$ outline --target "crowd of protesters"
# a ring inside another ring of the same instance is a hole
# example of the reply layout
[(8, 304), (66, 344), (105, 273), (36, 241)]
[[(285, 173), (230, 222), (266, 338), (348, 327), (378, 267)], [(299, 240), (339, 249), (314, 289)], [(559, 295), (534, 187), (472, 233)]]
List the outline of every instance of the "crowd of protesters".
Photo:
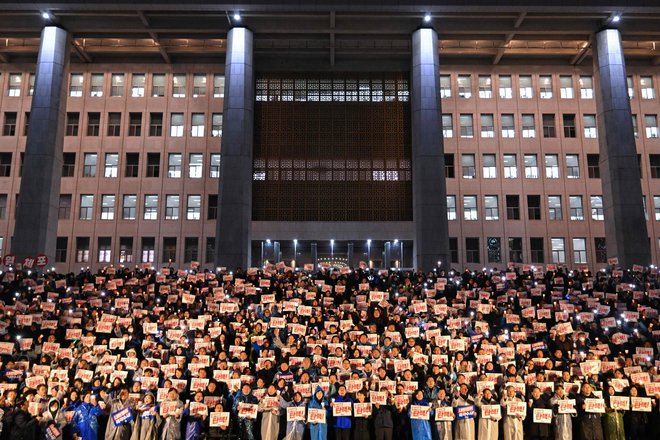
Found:
[(509, 266), (506, 270), (413, 272), (325, 267), (295, 271), (281, 263), (243, 270), (210, 272), (194, 266), (188, 269), (107, 267), (97, 273), (61, 274), (7, 270), (0, 274), (1, 440), (60, 439), (100, 440), (211, 439), (427, 439), (431, 440), (628, 439), (660, 438), (659, 320), (660, 278), (655, 268), (638, 267), (622, 270), (613, 265), (595, 273), (558, 267)]

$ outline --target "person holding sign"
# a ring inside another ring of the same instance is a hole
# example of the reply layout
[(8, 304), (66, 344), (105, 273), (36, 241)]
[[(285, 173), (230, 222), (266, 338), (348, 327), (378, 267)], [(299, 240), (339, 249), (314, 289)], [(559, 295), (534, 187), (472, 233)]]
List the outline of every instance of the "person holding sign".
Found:
[[(185, 436), (186, 440), (198, 440), (200, 437), (207, 422), (208, 414), (208, 410), (203, 406), (202, 407), (205, 411), (198, 411), (194, 414), (189, 405), (186, 405), (182, 415), (186, 418), (185, 431)], [(201, 391), (197, 391), (194, 396), (193, 404), (194, 403), (198, 405), (203, 405), (204, 395)]]
[(555, 387), (555, 391), (550, 400), (550, 404), (553, 408), (554, 422), (554, 440), (571, 440), (573, 436), (572, 418), (576, 416), (575, 412), (570, 413), (561, 411), (560, 409), (567, 401), (571, 400), (564, 390), (564, 386), (558, 383)]
[(606, 405), (605, 414), (603, 418), (604, 432), (606, 440), (625, 440), (624, 426), (623, 411), (613, 406), (611, 401), (611, 397), (616, 395), (613, 386), (608, 386), (605, 398)]
[(161, 422), (161, 418), (157, 410), (155, 402), (155, 396), (151, 393), (146, 393), (140, 406), (136, 407), (137, 416), (135, 420), (131, 437), (131, 440), (158, 440), (158, 433)]
[(419, 418), (414, 415), (412, 409), (414, 406), (429, 407), (432, 405), (427, 401), (422, 390), (417, 390), (411, 402), (409, 413), (411, 420), (412, 440), (431, 440), (432, 438), (429, 418)]
[[(452, 440), (452, 424), (454, 417), (453, 410), (450, 399), (446, 392), (445, 388), (440, 387), (437, 392), (437, 396), (435, 401), (436, 425), (439, 440)], [(451, 417), (447, 419), (439, 418), (438, 416), (440, 412), (448, 413), (450, 412)]]
[[(134, 403), (128, 399), (129, 395), (129, 391), (127, 387), (123, 386), (119, 390), (117, 397), (111, 398), (109, 394), (105, 397), (104, 401), (111, 415), (123, 410), (128, 407), (132, 413)], [(108, 421), (105, 438), (108, 440), (130, 440), (132, 429), (131, 423), (122, 421), (118, 425), (116, 420), (111, 416)]]
[[(550, 425), (545, 423), (539, 423), (535, 422), (533, 416), (528, 419), (528, 428), (527, 433), (532, 439), (545, 440), (549, 437)], [(530, 397), (527, 402), (529, 411), (533, 415), (535, 409), (549, 409), (549, 406), (541, 392), (541, 391), (538, 387), (534, 386)]]
[(55, 425), (55, 429), (51, 429), (51, 432), (56, 431), (60, 432), (59, 438), (61, 438), (62, 432), (66, 423), (66, 418), (60, 407), (60, 402), (58, 399), (52, 398), (49, 403), (47, 409), (42, 415), (39, 421), (41, 428), (44, 432), (49, 429), (50, 425)]
[[(335, 440), (350, 440), (350, 436), (352, 424), (352, 418), (349, 414), (348, 416), (335, 416)], [(346, 388), (343, 384), (338, 386), (337, 391), (337, 396), (331, 401), (330, 405), (334, 410), (335, 403), (351, 403), (351, 413), (353, 401), (347, 394)]]
[(585, 382), (581, 387), (581, 391), (577, 398), (577, 408), (580, 425), (580, 436), (582, 440), (604, 440), (601, 419), (601, 414), (596, 412), (588, 412), (585, 399), (595, 399), (596, 397), (590, 384)]
[(262, 414), (261, 427), (261, 438), (268, 440), (276, 440), (279, 432), (280, 418), (280, 395), (275, 386), (272, 384), (268, 386), (266, 393), (259, 403), (259, 410)]
[[(517, 395), (514, 387), (510, 385), (506, 387), (506, 395), (501, 399), (501, 403), (504, 413), (503, 417), (504, 421), (503, 426), (503, 430), (504, 440), (523, 440), (523, 421), (526, 416), (525, 405), (523, 400)], [(521, 413), (513, 409), (517, 406), (522, 406), (522, 413)]]
[(29, 402), (24, 398), (19, 398), (16, 402), (16, 406), (13, 415), (13, 423), (9, 428), (11, 429), (9, 438), (14, 439), (24, 439), (28, 440), (36, 438), (35, 437), (38, 425), (35, 417), (30, 414), (28, 410), (29, 406)]
[[(371, 436), (369, 427), (372, 416), (370, 412), (368, 415), (355, 417), (354, 424), (354, 433), (353, 440), (370, 440)], [(363, 389), (357, 393), (357, 403), (369, 405), (366, 401), (366, 393)], [(355, 405), (354, 408), (358, 408)]]
[(498, 440), (499, 420), (501, 420), (501, 412), (487, 415), (484, 414), (485, 407), (495, 406), (499, 409), (499, 403), (489, 388), (485, 388), (475, 400), (475, 404), (480, 411), (478, 426), (478, 440)]
[(393, 430), (394, 425), (393, 420), (393, 409), (390, 404), (391, 398), (389, 391), (385, 391), (386, 399), (386, 404), (374, 403), (373, 414), (373, 421), (375, 437), (376, 440), (392, 440)]
[[(308, 405), (308, 409), (316, 409), (327, 410), (327, 403), (324, 392), (320, 386), (317, 386), (313, 396)], [(327, 421), (324, 423), (320, 423), (312, 422), (310, 425), (310, 434), (311, 440), (327, 440)]]
[[(474, 405), (474, 398), (468, 394), (468, 388), (467, 384), (463, 383), (459, 387), (458, 392), (455, 396), (452, 404), (456, 411), (457, 416), (454, 427), (454, 440), (475, 440), (475, 428), (474, 421), (476, 408)], [(473, 410), (469, 410), (471, 406)]]
[[(624, 425), (627, 438), (632, 439), (643, 439), (648, 435), (649, 429), (648, 425), (649, 423), (649, 413), (640, 411), (627, 411), (624, 417)], [(629, 390), (630, 397), (642, 397), (643, 392), (638, 385), (632, 385)], [(658, 399), (653, 399), (654, 407)], [(655, 409), (656, 413), (656, 417), (653, 419), (657, 418), (657, 409)]]
[(238, 418), (238, 426), (239, 438), (245, 440), (255, 440), (255, 428), (256, 420), (246, 417), (239, 416), (239, 406), (242, 404), (258, 404), (258, 400), (252, 393), (252, 389), (249, 383), (244, 383), (234, 399), (233, 406), (234, 415)]
[(161, 440), (179, 440), (181, 437), (181, 424), (184, 406), (183, 402), (179, 398), (179, 392), (174, 388), (172, 388), (168, 391), (166, 400), (162, 402), (162, 406), (170, 406), (174, 409), (172, 411), (164, 415), (164, 423), (162, 429)]
[[(285, 440), (302, 440), (305, 429), (305, 422), (298, 420), (287, 421), (286, 430), (286, 435)], [(294, 393), (292, 399), (290, 393), (286, 392), (282, 394), (281, 407), (284, 409), (291, 407), (304, 407), (305, 403), (302, 397), (302, 394), (298, 392)], [(285, 400), (288, 395), (291, 400), (289, 401)]]

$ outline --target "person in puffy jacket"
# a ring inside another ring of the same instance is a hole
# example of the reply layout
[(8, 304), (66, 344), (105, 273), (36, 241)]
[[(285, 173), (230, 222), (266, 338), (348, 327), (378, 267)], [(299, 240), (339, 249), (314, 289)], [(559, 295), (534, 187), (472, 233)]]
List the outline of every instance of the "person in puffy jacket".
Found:
[[(334, 423), (335, 429), (335, 440), (350, 440), (350, 436), (352, 424), (352, 416), (337, 416)], [(337, 395), (331, 402), (330, 406), (333, 407), (335, 403), (343, 403), (350, 402), (352, 407), (353, 401), (347, 394), (347, 391), (345, 385), (340, 385), (337, 390)]]
[(74, 434), (80, 436), (82, 440), (97, 440), (98, 436), (99, 424), (97, 418), (104, 412), (98, 405), (97, 398), (92, 396), (91, 393), (87, 393), (80, 404), (76, 406), (74, 416), (72, 422)]
[[(308, 409), (318, 409), (327, 410), (328, 406), (325, 394), (321, 387), (317, 386), (313, 396), (308, 405)], [(310, 434), (311, 440), (327, 440), (327, 417), (326, 419), (326, 423), (310, 423)]]

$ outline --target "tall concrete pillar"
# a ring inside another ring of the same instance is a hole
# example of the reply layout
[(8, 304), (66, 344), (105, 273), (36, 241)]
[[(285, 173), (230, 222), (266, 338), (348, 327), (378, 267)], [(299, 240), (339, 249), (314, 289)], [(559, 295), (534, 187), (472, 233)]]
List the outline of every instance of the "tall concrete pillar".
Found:
[(634, 264), (649, 265), (651, 261), (646, 219), (644, 213), (642, 192), (627, 84), (626, 69), (620, 34), (617, 29), (607, 29), (597, 32), (593, 51), (597, 112), (599, 131), (600, 168), (603, 196), (604, 216), (608, 256), (618, 257), (621, 267), (630, 267)]
[(444, 148), (442, 132), (437, 34), (433, 29), (423, 28), (414, 32), (412, 36), (411, 102), (413, 181), (413, 219), (415, 223), (414, 268), (428, 271), (437, 266), (439, 260), (444, 268), (449, 266), (449, 240), (444, 169)]
[(389, 241), (384, 243), (384, 249), (383, 268), (388, 270), (391, 266), (391, 244)]
[(310, 244), (310, 250), (312, 262), (314, 269), (318, 269), (318, 246), (316, 242), (314, 242)]
[(273, 244), (273, 262), (276, 263), (281, 261), (281, 253), (280, 248), (281, 250), (280, 242), (278, 241), (274, 241)]
[(69, 66), (70, 36), (68, 32), (55, 26), (47, 26), (42, 30), (35, 76), (35, 85), (30, 114), (30, 119), (20, 187), (20, 196), (11, 248), (19, 263), (27, 256), (35, 257), (39, 254), (45, 254), (53, 264), (55, 260), (59, 199), (63, 157), (63, 141), (66, 106), (66, 94)]
[(227, 41), (225, 71), (225, 94), (223, 112), (223, 132), (221, 150), (222, 156), (218, 197), (218, 215), (216, 237), (216, 266), (225, 266), (231, 269), (238, 267), (246, 268), (250, 260), (251, 244), (252, 196), (252, 166), (254, 107), (253, 36), (250, 30), (236, 26), (229, 31)]

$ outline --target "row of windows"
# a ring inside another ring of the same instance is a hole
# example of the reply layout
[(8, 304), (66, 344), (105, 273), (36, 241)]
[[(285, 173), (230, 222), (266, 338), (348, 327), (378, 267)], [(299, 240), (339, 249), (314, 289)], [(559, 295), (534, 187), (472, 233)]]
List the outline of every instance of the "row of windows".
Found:
[[(516, 123), (516, 116), (512, 113), (505, 113), (500, 115), (499, 132), (496, 128), (494, 113), (481, 113), (479, 117), (479, 124), (478, 131), (480, 138), (485, 139), (494, 138), (498, 136), (503, 139), (512, 139), (519, 135), (526, 139), (532, 139), (538, 136), (535, 114), (520, 114), (520, 122)], [(459, 118), (459, 138), (470, 139), (475, 137), (474, 115), (470, 113), (460, 113)], [(586, 139), (594, 139), (598, 137), (596, 114), (583, 114), (582, 119), (582, 136)], [(557, 138), (556, 117), (555, 113), (543, 113), (541, 117), (543, 138)], [(644, 119), (644, 132), (646, 139), (659, 138), (658, 121), (657, 114), (645, 114)], [(576, 138), (578, 133), (575, 114), (562, 114), (563, 138)], [(455, 131), (453, 114), (445, 112), (442, 116), (443, 138), (453, 138)], [(632, 119), (633, 129), (635, 138), (639, 138), (637, 115), (633, 114)], [(516, 129), (516, 125), (520, 128), (520, 134)]]
[[(102, 220), (114, 220), (118, 217), (124, 220), (136, 220), (138, 216), (138, 194), (125, 194), (121, 196), (121, 213), (116, 213), (117, 196), (113, 194), (103, 194), (99, 197), (100, 202), (98, 218)], [(181, 204), (185, 199), (185, 220), (202, 220), (202, 196), (198, 194), (190, 194), (183, 197), (177, 194), (168, 194), (164, 196), (165, 202), (163, 215), (165, 220), (181, 220)], [(158, 220), (159, 212), (159, 194), (145, 194), (142, 199), (142, 212), (140, 216), (143, 220)], [(94, 219), (95, 199), (95, 194), (80, 194), (79, 201), (78, 220), (90, 220)], [(60, 194), (58, 218), (64, 220), (70, 218), (72, 206), (72, 194)], [(207, 200), (206, 219), (214, 221), (217, 217), (217, 194), (209, 194)]]
[[(119, 246), (117, 261), (121, 264), (128, 264), (137, 262), (134, 253), (134, 237), (118, 237)], [(139, 262), (144, 263), (154, 263), (156, 258), (156, 237), (140, 237)], [(112, 237), (98, 237), (96, 249), (97, 253), (96, 262), (101, 263), (114, 263)], [(75, 251), (74, 262), (79, 263), (90, 263), (90, 237), (75, 237)], [(199, 247), (200, 241), (199, 237), (184, 237), (184, 246), (183, 262), (188, 263), (199, 260), (200, 256)], [(162, 262), (177, 262), (177, 237), (162, 237)], [(58, 263), (68, 262), (69, 237), (57, 237), (55, 258)], [(215, 254), (215, 237), (206, 237), (205, 263), (213, 263)]]
[[(117, 137), (122, 135), (122, 126), (126, 127), (126, 122), (128, 130), (123, 134), (133, 137), (142, 136), (143, 116), (141, 112), (129, 112), (127, 121), (122, 121), (122, 112), (109, 112), (105, 121), (106, 125), (105, 134), (110, 137)], [(205, 113), (190, 113), (188, 137), (203, 137), (207, 135), (206, 128), (208, 124)], [(186, 132), (185, 123), (185, 114), (173, 112), (170, 116), (169, 133), (170, 137), (183, 137)], [(152, 111), (149, 115), (149, 125), (148, 136), (153, 137), (163, 136), (163, 128), (164, 124), (163, 113)], [(67, 112), (65, 123), (65, 136), (79, 136), (81, 120), (79, 112)], [(101, 114), (97, 112), (88, 112), (86, 129), (83, 133), (87, 136), (99, 136), (101, 132)], [(17, 112), (4, 112), (3, 136), (15, 136), (17, 132)], [(211, 127), (210, 136), (215, 137), (222, 137), (223, 113), (211, 113)], [(29, 125), (30, 113), (26, 111), (23, 126), (23, 135), (27, 136)]]
[[(580, 99), (594, 99), (594, 81), (591, 75), (580, 75), (577, 79), (572, 75), (513, 75), (503, 74), (496, 76), (498, 84), (494, 85), (492, 75), (455, 74), (455, 89), (450, 74), (440, 74), (441, 98), (450, 98), (455, 92), (458, 97), (466, 99), (473, 98), (475, 89), (481, 99), (492, 99), (495, 88), (500, 99), (512, 99), (516, 88), (521, 99), (533, 99), (536, 90), (540, 99), (552, 99), (558, 89), (560, 99), (572, 99), (576, 97), (575, 88), (577, 83)], [(136, 73), (70, 73), (68, 93), (70, 97), (102, 97), (109, 91), (110, 97), (122, 97), (126, 95), (126, 85), (130, 87), (128, 97), (165, 97), (168, 82), (172, 98), (178, 98), (206, 96), (210, 76), (203, 73), (194, 74)], [(256, 83), (257, 100), (272, 100), (295, 101), (305, 100), (328, 101), (337, 100), (340, 92), (342, 101), (346, 100), (367, 101), (398, 100), (408, 100), (407, 80), (363, 80), (261, 79)], [(635, 81), (638, 85), (641, 98), (646, 100), (656, 99), (653, 76), (641, 74), (636, 82), (631, 75), (627, 77), (627, 89), (630, 100), (636, 96)], [(10, 73), (7, 88), (7, 96), (18, 97), (24, 92), (25, 73)], [(213, 97), (218, 98), (224, 97), (224, 74), (212, 74)], [(27, 93), (30, 97), (34, 92), (35, 75), (31, 72), (27, 77)]]
[[(511, 153), (502, 155), (501, 163), (503, 179), (515, 179), (519, 177), (518, 154)], [(485, 179), (496, 179), (498, 175), (497, 154), (482, 154), (481, 177)], [(461, 176), (465, 179), (477, 179), (477, 172), (476, 155), (471, 153), (461, 154)], [(565, 177), (569, 179), (579, 179), (581, 175), (580, 156), (576, 154), (566, 154), (564, 162)], [(545, 177), (549, 179), (558, 179), (560, 175), (560, 154), (546, 154), (544, 157)], [(524, 177), (528, 179), (536, 179), (540, 176), (539, 171), (538, 154), (523, 154)], [(600, 178), (599, 154), (587, 154), (587, 166), (589, 178)], [(456, 178), (454, 154), (445, 154), (445, 178)]]
[[(204, 177), (204, 153), (188, 153), (187, 177), (195, 179)], [(184, 156), (182, 153), (168, 153), (167, 158), (167, 178), (182, 178), (184, 169), (183, 160)], [(103, 165), (103, 178), (117, 178), (119, 173), (119, 153), (105, 153)], [(97, 177), (98, 153), (83, 153), (82, 177)], [(140, 168), (139, 159), (139, 153), (126, 153), (123, 177), (138, 177)], [(147, 160), (146, 177), (160, 177), (160, 153), (147, 153)], [(73, 177), (75, 173), (75, 167), (76, 153), (64, 153), (62, 175), (64, 177)], [(210, 154), (208, 178), (219, 178), (221, 154)]]
[[(187, 177), (195, 179), (204, 177), (204, 153), (190, 153), (187, 157)], [(167, 158), (167, 178), (183, 178), (183, 161), (184, 155), (180, 153), (168, 153)], [(134, 178), (139, 177), (140, 163), (140, 153), (125, 153), (123, 177)], [(105, 153), (103, 165), (103, 178), (117, 178), (119, 174), (119, 153)], [(82, 177), (97, 177), (98, 153), (84, 153), (82, 163)], [(146, 153), (146, 177), (156, 178), (160, 177), (161, 153)], [(62, 177), (75, 177), (76, 153), (63, 153)], [(0, 177), (11, 177), (12, 153), (0, 153)], [(216, 179), (220, 177), (220, 168), (221, 154), (210, 154), (208, 173), (208, 177)], [(21, 173), (24, 159), (24, 153), (20, 153), (20, 160), (19, 177)]]
[[(488, 221), (501, 219), (499, 195), (484, 195), (482, 208), (484, 213), (483, 218)], [(462, 204), (463, 212), (463, 219), (467, 221), (479, 221), (478, 197), (474, 195), (464, 195)], [(564, 220), (564, 214), (561, 195), (547, 195), (547, 211), (549, 220)], [(569, 195), (569, 218), (573, 221), (583, 221), (585, 217), (582, 195)], [(519, 195), (505, 195), (506, 208), (506, 220), (521, 220), (521, 204)], [(541, 195), (527, 195), (527, 220), (542, 220)], [(603, 201), (601, 195), (590, 195), (591, 219), (600, 221), (604, 220)], [(447, 217), (450, 221), (458, 219), (457, 195), (447, 195)], [(660, 196), (653, 199), (656, 204), (656, 219), (660, 221)]]
[[(572, 75), (552, 75), (548, 74), (532, 75), (512, 75), (506, 74), (496, 75), (498, 84), (494, 85), (492, 76), (488, 74), (475, 75), (476, 81), (471, 74), (455, 74), (455, 89), (452, 83), (452, 74), (440, 74), (440, 92), (442, 98), (451, 98), (454, 93), (461, 98), (468, 99), (474, 97), (474, 90), (478, 90), (478, 97), (482, 99), (491, 99), (495, 90), (500, 99), (512, 99), (517, 88), (519, 99), (534, 99), (535, 90), (540, 99), (552, 99), (558, 89), (558, 96), (562, 99), (572, 99), (576, 97), (575, 90), (576, 83), (580, 99), (594, 99), (594, 78), (589, 75), (580, 75), (577, 79)], [(649, 75), (643, 75), (638, 78), (639, 93), (642, 99), (648, 100), (656, 98), (653, 77)], [(627, 83), (628, 94), (630, 99), (635, 98), (635, 81), (632, 76), (627, 76)]]
[[(213, 98), (224, 98), (225, 77), (221, 74), (215, 74), (210, 76), (206, 74), (173, 74), (155, 73), (151, 74), (135, 73), (130, 74), (118, 73), (92, 73), (88, 74), (80, 73), (70, 73), (68, 92), (69, 97), (80, 97), (84, 96), (97, 97), (102, 97), (106, 95), (108, 90), (111, 97), (126, 97), (126, 86), (129, 86), (128, 96), (138, 98), (147, 96), (156, 97), (165, 97), (169, 75), (170, 90), (172, 98), (185, 98), (186, 96), (203, 97), (208, 94), (208, 84), (212, 81), (213, 88), (212, 93)], [(7, 92), (9, 97), (20, 97), (25, 91), (25, 73), (10, 73)], [(27, 96), (34, 95), (35, 74), (30, 72), (27, 76)], [(106, 83), (109, 76), (110, 83)]]
[[(482, 260), (482, 250), (479, 237), (465, 237), (465, 255), (467, 263), (499, 263), (504, 262), (502, 239), (498, 237), (486, 237), (486, 258)], [(566, 239), (562, 237), (550, 237), (551, 263), (566, 264)], [(573, 264), (587, 264), (587, 238), (579, 237), (567, 240), (572, 244)], [(530, 237), (529, 241), (530, 257), (531, 263), (545, 263), (545, 237)], [(508, 262), (523, 263), (523, 237), (508, 237), (507, 241), (508, 247)], [(604, 237), (594, 237), (596, 263), (607, 263), (606, 241)], [(452, 262), (458, 264), (458, 238), (450, 238), (449, 244)]]

